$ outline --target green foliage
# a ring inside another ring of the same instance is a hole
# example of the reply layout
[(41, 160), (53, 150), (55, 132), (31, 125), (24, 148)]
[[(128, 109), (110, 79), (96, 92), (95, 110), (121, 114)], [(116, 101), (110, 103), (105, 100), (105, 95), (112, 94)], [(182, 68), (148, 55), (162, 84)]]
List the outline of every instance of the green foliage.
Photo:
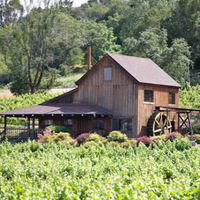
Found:
[(16, 77), (15, 80), (13, 80), (10, 86), (10, 90), (12, 94), (13, 93), (15, 95), (22, 95), (28, 93), (29, 93), (28, 80), (26, 77), (19, 76), (21, 77)]
[(185, 89), (180, 92), (180, 97), (179, 99), (180, 103), (180, 107), (184, 108), (199, 109), (200, 109), (200, 85), (194, 86), (192, 86), (188, 83), (185, 88)]
[[(34, 106), (32, 105), (37, 105), (46, 101), (59, 95), (58, 93), (48, 93), (44, 92), (46, 93), (35, 94), (33, 95), (25, 94), (20, 96), (8, 98), (0, 98), (0, 111), (2, 112), (11, 110), (18, 109), (25, 107)], [(12, 118), (8, 118), (7, 121), (8, 124), (17, 125), (23, 125), (25, 124), (25, 120), (23, 119)], [(3, 118), (0, 117), (0, 123), (3, 123)]]
[(86, 142), (93, 141), (98, 143), (98, 141), (99, 143), (101, 139), (100, 135), (99, 135), (95, 133), (91, 134), (90, 134), (86, 140)]
[(70, 135), (69, 133), (64, 132), (60, 132), (52, 135), (46, 135), (42, 137), (39, 139), (39, 143), (44, 144), (52, 143), (61, 144), (70, 144), (68, 143), (73, 142), (73, 140)]
[(197, 124), (193, 124), (192, 129), (193, 127), (193, 132), (196, 134), (200, 134), (200, 123), (195, 123)]
[(0, 144), (0, 177), (1, 181), (0, 194), (0, 199), (95, 199), (133, 199), (199, 199), (199, 188), (198, 190), (200, 171), (200, 159), (199, 157), (200, 149), (190, 145), (187, 140), (181, 139), (179, 145), (176, 141), (164, 143), (160, 140), (160, 144), (156, 143), (154, 148), (147, 148), (143, 145), (133, 148), (123, 148), (119, 146), (112, 147), (112, 145), (100, 146), (95, 145), (92, 141), (87, 145), (76, 148), (70, 145), (57, 144), (45, 144), (41, 145), (33, 141), (22, 144), (11, 145), (7, 142)]
[(140, 57), (146, 57), (151, 59), (157, 64), (181, 85), (184, 86), (186, 81), (189, 77), (189, 69), (192, 63), (190, 59), (191, 54), (190, 53), (189, 47), (187, 43), (184, 39), (174, 39), (172, 43), (171, 47), (168, 47), (167, 40), (167, 31), (164, 29), (160, 30), (160, 29), (155, 28), (153, 29), (148, 29), (141, 33), (138, 39), (131, 37), (126, 38), (122, 47), (122, 51), (124, 54), (137, 56)]
[(111, 132), (110, 133), (107, 137), (107, 139), (110, 143), (111, 141), (114, 142), (121, 142), (119, 143), (124, 142), (127, 140), (127, 136), (119, 131), (113, 131)]
[(49, 126), (48, 126), (44, 129), (46, 130), (51, 129), (51, 131), (55, 131), (55, 133), (65, 132), (69, 132), (69, 131), (65, 126), (61, 126), (51, 125)]

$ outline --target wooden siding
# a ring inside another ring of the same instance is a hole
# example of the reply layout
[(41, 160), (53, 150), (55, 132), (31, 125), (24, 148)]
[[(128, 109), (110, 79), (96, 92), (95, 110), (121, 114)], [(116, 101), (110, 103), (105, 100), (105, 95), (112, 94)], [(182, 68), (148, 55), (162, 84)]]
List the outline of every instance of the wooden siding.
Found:
[(84, 133), (88, 133), (92, 131), (93, 129), (93, 121), (96, 120), (102, 120), (104, 123), (104, 130), (107, 131), (111, 131), (110, 126), (111, 128), (111, 118), (105, 117), (99, 117), (81, 116), (60, 116), (43, 116), (45, 117), (41, 117), (39, 121), (39, 129), (45, 129), (45, 120), (49, 119), (53, 119), (53, 125), (57, 125), (58, 126), (63, 125), (64, 118), (65, 119), (72, 119), (73, 123), (73, 124), (69, 126), (65, 126), (70, 130), (71, 137), (76, 138), (79, 134)]
[[(178, 107), (179, 97), (178, 88), (172, 87), (155, 85), (145, 84), (140, 84), (138, 88), (138, 135), (141, 136), (146, 135), (147, 130), (146, 128), (149, 117), (151, 116), (155, 109), (155, 106), (177, 107)], [(153, 90), (154, 92), (154, 101), (155, 102), (151, 103), (144, 102), (144, 90)], [(169, 92), (174, 92), (175, 94), (175, 104), (171, 105), (170, 103), (169, 105)], [(170, 118), (172, 117), (171, 115)]]
[[(85, 102), (100, 106), (113, 111), (114, 118), (131, 118), (133, 125), (133, 133), (128, 135), (136, 138), (137, 134), (137, 115), (138, 105), (137, 101), (138, 93), (138, 85), (130, 75), (117, 65), (118, 64), (108, 57), (106, 57), (99, 62), (87, 75), (84, 79), (80, 81), (78, 86), (78, 90), (74, 97), (74, 100), (80, 102)], [(104, 68), (111, 67), (112, 71), (112, 81), (104, 81)]]
[(62, 104), (73, 103), (74, 93), (72, 93), (67, 95), (60, 97), (62, 98), (56, 98), (58, 99), (55, 98), (54, 102), (52, 99), (52, 101), (48, 103), (48, 105), (55, 104), (55, 103), (58, 104)]

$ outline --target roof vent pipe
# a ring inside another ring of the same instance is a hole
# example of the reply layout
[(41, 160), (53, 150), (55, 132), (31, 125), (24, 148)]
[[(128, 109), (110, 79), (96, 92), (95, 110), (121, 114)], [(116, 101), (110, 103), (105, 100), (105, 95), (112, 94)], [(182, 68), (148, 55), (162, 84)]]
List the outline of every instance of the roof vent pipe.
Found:
[(87, 71), (90, 70), (91, 66), (91, 45), (87, 45)]

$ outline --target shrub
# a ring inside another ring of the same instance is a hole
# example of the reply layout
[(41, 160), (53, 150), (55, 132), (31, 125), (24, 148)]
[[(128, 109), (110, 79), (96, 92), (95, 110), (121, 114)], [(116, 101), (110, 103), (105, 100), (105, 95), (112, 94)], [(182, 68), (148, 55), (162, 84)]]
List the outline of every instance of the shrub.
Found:
[(137, 142), (138, 144), (141, 143), (145, 144), (147, 147), (151, 145), (149, 144), (152, 144), (152, 140), (148, 137), (147, 136), (143, 136), (138, 138), (137, 137)]
[(115, 141), (111, 141), (109, 144), (113, 147), (119, 146), (119, 142)]
[(195, 138), (195, 142), (198, 144), (200, 144), (200, 134), (194, 134), (193, 137)]
[(180, 138), (183, 136), (179, 133), (177, 132), (172, 132), (167, 134), (166, 135), (166, 140), (170, 140), (172, 143), (175, 139)]
[(38, 133), (37, 136), (38, 140), (41, 140), (43, 137), (48, 138), (48, 136), (54, 135), (55, 133), (55, 131), (52, 131), (50, 128), (44, 131), (42, 132), (44, 133)]
[(132, 140), (130, 144), (131, 144), (131, 147), (133, 147), (137, 146), (137, 142), (138, 144), (137, 140)]
[(176, 149), (180, 151), (185, 151), (183, 150), (190, 149), (192, 146), (191, 140), (190, 142), (188, 138), (180, 138), (182, 139), (178, 139), (174, 141)]
[(45, 130), (52, 129), (50, 130), (57, 132), (55, 133), (65, 132), (69, 132), (69, 131), (65, 126), (61, 126), (51, 125), (47, 127), (46, 126)]
[(65, 133), (61, 132), (60, 133), (56, 133), (52, 138), (53, 142), (58, 143), (62, 142), (63, 143), (68, 143), (74, 140), (71, 138), (69, 133)]
[(123, 142), (119, 145), (122, 146), (123, 148), (127, 148), (131, 147), (131, 142), (130, 141), (126, 141), (124, 142)]
[(200, 124), (199, 123), (197, 124), (198, 123), (194, 124), (192, 128), (193, 128), (193, 132), (196, 134), (200, 134)]
[(88, 147), (98, 145), (95, 141), (88, 141), (84, 143), (83, 146), (87, 148)]
[(88, 142), (91, 141), (98, 142), (102, 139), (101, 138), (98, 134), (94, 133), (92, 134), (91, 134), (87, 137), (86, 141)]
[(113, 141), (122, 143), (123, 142), (127, 141), (127, 136), (119, 131), (114, 131), (110, 132), (110, 133), (107, 138), (109, 142)]
[(166, 138), (166, 134), (161, 134), (163, 135), (154, 136), (150, 138), (152, 141), (152, 142), (156, 142), (160, 140), (165, 140)]
[(83, 133), (79, 135), (76, 139), (76, 140), (78, 144), (79, 145), (83, 144), (87, 139), (88, 138), (90, 134), (88, 133)]
[(104, 145), (108, 144), (108, 140), (106, 139), (104, 139), (100, 142)]
[(39, 139), (38, 141), (43, 144), (50, 143), (62, 143), (67, 144), (68, 142), (68, 144), (72, 141), (74, 140), (71, 138), (69, 133), (63, 133), (63, 132), (51, 134), (51, 129), (49, 129), (43, 132), (44, 134), (45, 135), (39, 134), (38, 135), (38, 139)]

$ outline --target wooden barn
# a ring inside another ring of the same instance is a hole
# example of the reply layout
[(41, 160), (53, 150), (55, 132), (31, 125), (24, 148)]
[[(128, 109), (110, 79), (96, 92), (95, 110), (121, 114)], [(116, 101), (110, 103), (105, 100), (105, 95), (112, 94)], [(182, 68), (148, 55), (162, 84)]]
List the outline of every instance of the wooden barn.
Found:
[(164, 130), (169, 131), (173, 129), (177, 129), (178, 117), (168, 116), (168, 112), (160, 115), (155, 111), (157, 107), (177, 108), (179, 100), (179, 91), (180, 85), (150, 59), (122, 55), (110, 54), (106, 54), (103, 58), (98, 61), (92, 68), (88, 70), (86, 74), (76, 82), (77, 88), (39, 105), (21, 109), (0, 113), (0, 116), (4, 116), (5, 121), (4, 128), (6, 133), (6, 117), (27, 117), (31, 122), (29, 129), (34, 129), (34, 122), (36, 118), (39, 119), (39, 129), (43, 129), (52, 124), (66, 126), (70, 131), (73, 137), (86, 132), (97, 132), (101, 134), (114, 130), (119, 130), (126, 134), (130, 139), (149, 134), (155, 134)]

